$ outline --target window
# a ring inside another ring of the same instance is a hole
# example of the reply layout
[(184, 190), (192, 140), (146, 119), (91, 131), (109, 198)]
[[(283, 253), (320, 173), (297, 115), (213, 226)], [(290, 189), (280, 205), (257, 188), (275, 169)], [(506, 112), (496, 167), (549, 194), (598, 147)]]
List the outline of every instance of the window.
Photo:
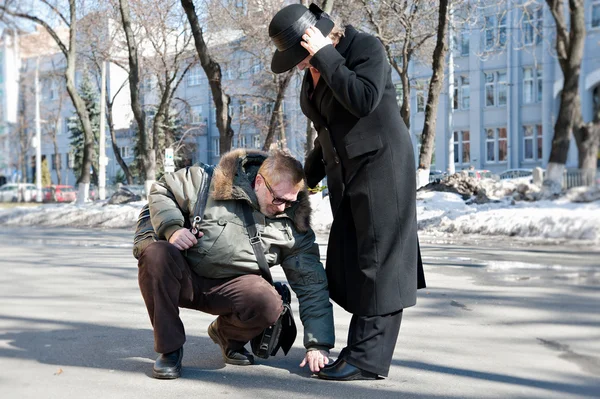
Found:
[(507, 78), (506, 72), (498, 72), (497, 75), (497, 86), (498, 100), (498, 104), (499, 106), (503, 106), (507, 104), (507, 87), (506, 76)]
[(273, 103), (266, 103), (268, 104), (264, 104), (264, 112), (267, 117), (270, 117), (273, 111)]
[(506, 162), (507, 158), (507, 132), (506, 128), (485, 128), (486, 138), (486, 162)]
[(542, 102), (543, 92), (543, 80), (542, 71), (541, 67), (536, 68), (537, 92), (537, 102)]
[(485, 79), (485, 94), (486, 100), (485, 105), (488, 106), (494, 106), (495, 104), (495, 94), (494, 96), (495, 88), (495, 73), (491, 72), (493, 73), (484, 73)]
[(498, 151), (498, 161), (501, 162), (505, 162), (507, 159), (507, 129), (505, 128), (499, 128), (497, 129)]
[(595, 1), (592, 3), (591, 14), (591, 27), (594, 28), (600, 28), (600, 1)]
[(49, 100), (54, 100), (58, 99), (58, 90), (59, 92), (58, 82), (54, 79), (50, 79), (49, 84), (49, 92), (48, 94)]
[(247, 136), (242, 134), (241, 133), (238, 137), (238, 148), (246, 148), (247, 146)]
[(453, 91), (454, 95), (453, 102), (453, 109), (457, 109), (468, 110), (470, 107), (470, 92), (469, 79), (468, 75), (461, 75), (458, 79), (454, 78), (454, 87)]
[(540, 43), (542, 38), (543, 20), (543, 9), (544, 8), (540, 7), (535, 9), (525, 9), (523, 16), (523, 41), (525, 45), (538, 44)]
[(220, 146), (219, 139), (218, 137), (214, 137), (212, 141), (212, 149), (213, 153), (215, 156), (219, 156), (220, 154)]
[(141, 86), (141, 90), (146, 92), (150, 92), (152, 90), (153, 82), (153, 77), (151, 76), (145, 76), (143, 79)]
[(69, 169), (73, 169), (74, 167), (74, 155), (72, 152), (68, 152), (67, 155), (67, 168)]
[(245, 103), (240, 103), (239, 107), (240, 111), (240, 119), (244, 119), (246, 118), (245, 111), (246, 106)]
[(535, 125), (529, 125), (523, 126), (523, 138), (524, 142), (523, 149), (524, 150), (523, 155), (524, 160), (541, 160), (542, 158), (543, 143), (542, 136), (542, 125), (539, 124)]
[(396, 93), (396, 99), (399, 106), (401, 106), (403, 101), (403, 88), (402, 84), (397, 84), (395, 85)]
[[(61, 154), (52, 154), (51, 160), (52, 164), (52, 170), (62, 169), (62, 161)], [(58, 169), (57, 167), (58, 164)]]
[(484, 17), (484, 26), (483, 47), (485, 51), (491, 51), (498, 47), (502, 48), (506, 45), (507, 37), (507, 16), (505, 11), (502, 15), (492, 15)]
[(458, 79), (455, 78), (453, 82), (453, 87), (452, 91), (453, 95), (452, 101), (453, 103), (452, 105), (453, 109), (458, 109), (459, 107), (459, 92)]
[(253, 114), (255, 115), (259, 115), (260, 111), (260, 105), (258, 104), (253, 104)]
[(461, 109), (466, 110), (470, 108), (470, 90), (469, 77), (466, 75), (461, 75), (460, 78), (460, 94), (461, 98), (460, 101), (460, 105)]
[(460, 38), (460, 54), (463, 56), (468, 56), (469, 54), (470, 37), (470, 33), (469, 29), (464, 29), (461, 31)]
[(539, 68), (525, 68), (523, 72), (523, 102), (527, 104), (538, 102), (542, 102), (543, 88), (542, 69), (538, 67)]
[(256, 74), (260, 73), (261, 69), (261, 65), (259, 61), (258, 61), (253, 65), (252, 69), (252, 73), (255, 74)]
[(492, 50), (495, 45), (495, 34), (496, 16), (486, 16), (484, 19), (485, 23), (484, 48), (487, 51)]
[(485, 86), (485, 107), (500, 106), (505, 106), (507, 103), (507, 84), (506, 77), (507, 79), (506, 71), (498, 71), (494, 72), (484, 72)]
[(498, 23), (498, 38), (499, 46), (503, 48), (506, 44), (507, 36), (507, 17), (505, 13), (500, 19)]
[(470, 163), (470, 132), (467, 130), (463, 131), (456, 131), (453, 133), (454, 137), (454, 164), (466, 164)]
[(228, 105), (228, 113), (230, 117), (233, 117), (234, 113), (234, 107), (232, 105)]
[(190, 122), (193, 124), (198, 124), (202, 122), (202, 115), (203, 111), (201, 105), (197, 105), (195, 106), (191, 106), (190, 109)]
[(131, 150), (129, 146), (122, 146), (124, 147), (120, 147), (120, 152), (121, 158), (125, 159), (131, 157)]
[(260, 149), (261, 147), (261, 142), (260, 135), (254, 135), (253, 138), (253, 148)]
[(202, 74), (200, 66), (197, 65), (190, 68), (187, 73), (188, 75), (188, 81), (187, 79), (188, 86), (194, 86), (199, 85), (201, 80)]

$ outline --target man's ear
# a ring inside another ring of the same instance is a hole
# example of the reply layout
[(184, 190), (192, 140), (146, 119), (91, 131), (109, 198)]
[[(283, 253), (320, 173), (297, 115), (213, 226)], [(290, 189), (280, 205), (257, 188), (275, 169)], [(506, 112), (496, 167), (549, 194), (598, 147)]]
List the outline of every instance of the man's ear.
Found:
[(254, 189), (257, 190), (258, 188), (258, 183), (261, 182), (259, 183), (263, 184), (263, 180), (261, 175), (257, 173), (254, 182)]

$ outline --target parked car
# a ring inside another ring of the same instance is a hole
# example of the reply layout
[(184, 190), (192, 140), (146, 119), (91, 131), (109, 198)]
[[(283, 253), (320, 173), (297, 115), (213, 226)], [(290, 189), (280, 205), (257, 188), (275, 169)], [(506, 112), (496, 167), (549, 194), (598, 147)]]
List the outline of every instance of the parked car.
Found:
[(43, 193), (43, 202), (74, 202), (77, 198), (77, 190), (73, 186), (67, 185), (52, 185), (44, 188)]
[(495, 178), (491, 171), (487, 170), (468, 170), (468, 175), (477, 179), (491, 178)]
[(439, 183), (447, 174), (447, 173), (441, 170), (430, 170), (429, 176), (429, 180), (430, 184), (432, 182)]
[(0, 187), (0, 202), (17, 202), (24, 201), (26, 202), (35, 201), (37, 196), (37, 189), (35, 184), (27, 183), (7, 183)]
[(520, 178), (526, 177), (530, 177), (533, 175), (533, 171), (534, 170), (530, 169), (516, 168), (518, 169), (509, 169), (501, 173), (499, 176), (501, 180)]

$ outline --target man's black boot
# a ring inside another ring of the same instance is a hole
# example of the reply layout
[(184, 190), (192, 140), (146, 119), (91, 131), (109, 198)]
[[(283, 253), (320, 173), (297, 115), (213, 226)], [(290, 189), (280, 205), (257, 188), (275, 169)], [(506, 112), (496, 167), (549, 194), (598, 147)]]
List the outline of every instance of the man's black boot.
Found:
[(214, 342), (220, 346), (225, 363), (236, 365), (250, 365), (254, 364), (254, 359), (253, 355), (244, 348), (239, 349), (235, 350), (226, 348), (226, 344), (222, 341), (218, 334), (218, 330), (217, 319), (209, 325), (208, 330), (208, 335)]
[(179, 378), (180, 374), (183, 354), (183, 346), (177, 350), (169, 353), (161, 354), (156, 360), (153, 369), (152, 377), (159, 379), (174, 379)]

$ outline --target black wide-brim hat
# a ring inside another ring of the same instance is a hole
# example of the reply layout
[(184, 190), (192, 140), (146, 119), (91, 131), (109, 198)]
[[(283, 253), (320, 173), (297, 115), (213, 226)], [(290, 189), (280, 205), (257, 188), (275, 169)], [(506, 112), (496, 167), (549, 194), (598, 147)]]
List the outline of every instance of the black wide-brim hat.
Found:
[(313, 26), (320, 30), (323, 36), (327, 36), (334, 27), (334, 23), (327, 14), (322, 11), (318, 6), (312, 4), (307, 8), (300, 4), (293, 4), (287, 6), (282, 9), (274, 16), (269, 25), (269, 35), (273, 42), (277, 48), (273, 56), (271, 64), (271, 70), (275, 73), (282, 73), (291, 69), (297, 65), (309, 55), (309, 52), (301, 45), (302, 37), (308, 27)]

